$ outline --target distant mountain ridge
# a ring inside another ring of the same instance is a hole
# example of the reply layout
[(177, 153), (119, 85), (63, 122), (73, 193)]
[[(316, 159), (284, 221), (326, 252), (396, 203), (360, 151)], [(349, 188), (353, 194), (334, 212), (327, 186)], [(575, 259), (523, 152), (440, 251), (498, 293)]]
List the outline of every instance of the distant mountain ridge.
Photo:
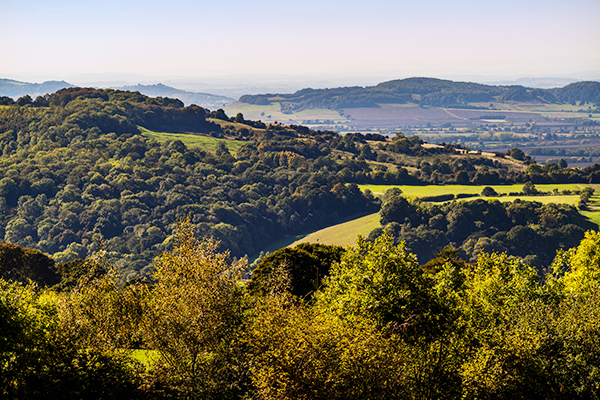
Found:
[(75, 86), (65, 81), (48, 81), (41, 83), (30, 83), (7, 79), (0, 79), (0, 96), (5, 96), (17, 98), (28, 95), (34, 98), (41, 95), (42, 96), (49, 93), (53, 93), (61, 89), (73, 87)]
[(266, 105), (276, 101), (280, 102), (282, 112), (296, 112), (304, 109), (323, 108), (334, 109), (371, 107), (378, 108), (380, 104), (399, 104), (411, 102), (426, 106), (451, 107), (449, 106), (469, 107), (469, 103), (476, 103), (500, 101), (547, 102), (566, 102), (581, 101), (600, 104), (600, 82), (590, 81), (572, 83), (562, 88), (548, 89), (535, 89), (518, 85), (500, 86), (466, 82), (458, 82), (433, 78), (409, 78), (385, 82), (369, 87), (344, 87), (328, 89), (303, 89), (291, 94), (243, 95), (239, 101), (244, 103)]
[[(225, 96), (216, 95), (205, 93), (190, 92), (174, 88), (163, 84), (147, 85), (138, 85), (118, 87), (111, 87), (114, 89), (128, 91), (139, 92), (144, 95), (156, 97), (166, 97), (180, 99), (186, 106), (193, 104), (206, 108), (215, 109), (234, 102), (236, 100)], [(53, 93), (61, 89), (74, 87), (76, 86), (64, 81), (48, 81), (41, 83), (32, 83), (24, 82), (8, 79), (0, 79), (0, 96), (6, 96), (16, 98), (28, 95), (33, 98)]]
[(176, 98), (184, 102), (185, 106), (195, 104), (205, 108), (216, 109), (228, 104), (235, 102), (235, 99), (224, 96), (195, 92), (190, 92), (164, 85), (159, 83), (154, 85), (142, 85), (140, 84), (131, 86), (113, 87), (115, 89), (129, 91), (137, 91), (144, 95), (156, 97), (156, 96)]

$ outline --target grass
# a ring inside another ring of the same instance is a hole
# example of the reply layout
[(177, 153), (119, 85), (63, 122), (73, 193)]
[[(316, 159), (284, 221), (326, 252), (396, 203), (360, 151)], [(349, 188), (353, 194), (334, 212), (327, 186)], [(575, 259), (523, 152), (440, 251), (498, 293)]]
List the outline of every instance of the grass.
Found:
[(155, 350), (136, 349), (131, 351), (130, 358), (143, 364), (147, 368), (153, 363), (158, 356), (158, 352)]
[(289, 247), (293, 247), (301, 243), (317, 243), (322, 244), (343, 246), (354, 245), (358, 235), (367, 236), (374, 229), (380, 226), (380, 213), (376, 213), (358, 218), (313, 232), (290, 244)]
[[(380, 226), (380, 213), (376, 213), (360, 217), (316, 231), (302, 235), (286, 237), (272, 243), (262, 250), (270, 253), (285, 247), (292, 247), (305, 242), (344, 246), (354, 245), (358, 235), (367, 236), (374, 229)], [(478, 186), (466, 185), (437, 185), (419, 186), (397, 185), (358, 185), (362, 190), (369, 189), (376, 195), (383, 195), (385, 191), (393, 187), (399, 187), (407, 197), (417, 197), (464, 193), (480, 194), (485, 185)], [(484, 199), (505, 202), (511, 202), (517, 199), (528, 201), (535, 201), (545, 204), (551, 203), (578, 206), (580, 195), (560, 195), (536, 196), (512, 196), (484, 197)], [(587, 186), (593, 187), (600, 194), (600, 185), (592, 184), (540, 184), (535, 187), (541, 191), (551, 191), (556, 188), (560, 191), (565, 190), (580, 190)], [(591, 210), (579, 212), (593, 224), (600, 226), (600, 195), (591, 197), (589, 205)], [(490, 185), (499, 193), (518, 192), (522, 190), (523, 185)], [(471, 198), (461, 199), (467, 201), (483, 197), (475, 197)], [(257, 258), (258, 254), (250, 258), (250, 263)]]
[[(358, 234), (366, 236), (374, 229), (380, 226), (379, 221), (380, 217), (379, 212), (365, 216), (363, 216), (309, 233), (293, 236), (285, 237), (273, 242), (261, 250), (266, 253), (271, 253), (285, 247), (294, 247), (299, 244), (307, 242), (314, 243), (344, 246), (356, 244), (356, 239)], [(250, 264), (258, 258), (259, 254), (256, 254), (249, 258)]]
[(214, 152), (219, 142), (223, 142), (232, 154), (235, 154), (239, 148), (246, 144), (246, 142), (227, 139), (221, 139), (205, 136), (183, 133), (172, 133), (151, 131), (140, 126), (139, 128), (143, 136), (156, 139), (160, 141), (175, 140), (179, 140), (190, 147), (198, 147), (204, 150)]
[[(498, 193), (503, 194), (507, 194), (511, 192), (519, 192), (523, 189), (523, 184), (517, 184), (515, 185), (482, 185), (478, 186), (468, 185), (429, 185), (425, 186), (405, 185), (358, 185), (361, 190), (369, 189), (375, 196), (381, 196), (388, 190), (395, 187), (401, 189), (405, 197), (415, 197), (434, 196), (446, 194), (457, 194), (461, 193), (476, 194), (480, 194), (485, 186), (490, 186)], [(539, 191), (552, 192), (556, 187), (559, 191), (566, 190), (581, 190), (585, 187), (590, 186), (599, 191), (600, 185), (576, 184), (540, 184), (535, 186)], [(537, 199), (544, 197), (556, 197), (558, 196), (530, 196)], [(574, 195), (566, 197), (575, 197), (579, 198), (579, 196)], [(500, 197), (503, 199), (512, 197)], [(523, 196), (518, 197), (523, 199)]]
[(250, 126), (242, 123), (226, 121), (218, 119), (212, 118), (207, 118), (207, 121), (217, 124), (223, 128), (224, 127), (232, 127), (236, 129), (240, 129), (245, 128), (249, 130), (261, 131), (265, 131), (265, 129), (261, 129)]

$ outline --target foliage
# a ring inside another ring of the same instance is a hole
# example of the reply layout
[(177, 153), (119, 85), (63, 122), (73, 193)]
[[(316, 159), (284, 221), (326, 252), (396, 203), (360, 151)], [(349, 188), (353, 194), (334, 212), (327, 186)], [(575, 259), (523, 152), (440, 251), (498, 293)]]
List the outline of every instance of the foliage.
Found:
[(236, 358), (241, 356), (235, 341), (241, 321), (241, 299), (238, 281), (247, 265), (244, 260), (233, 264), (227, 262), (228, 253), (216, 253), (217, 245), (213, 240), (197, 240), (193, 235), (193, 230), (189, 222), (179, 223), (176, 244), (173, 250), (160, 256), (155, 262), (156, 272), (152, 275), (155, 282), (148, 290), (141, 328), (144, 344), (161, 354), (156, 367), (179, 391), (195, 398), (230, 398), (242, 389), (239, 384), (245, 379), (243, 364), (236, 365)]
[(385, 234), (371, 242), (359, 237), (356, 248), (350, 248), (343, 254), (340, 264), (334, 264), (322, 292), (317, 294), (318, 304), (326, 308), (334, 315), (344, 318), (361, 315), (373, 320), (380, 328), (396, 329), (400, 327), (426, 334), (423, 330), (429, 329), (429, 320), (435, 306), (428, 291), (428, 282), (414, 255), (407, 252), (403, 244), (394, 247), (392, 236)]
[[(542, 267), (550, 265), (557, 250), (573, 247), (583, 238), (583, 234), (588, 225), (575, 207), (562, 204), (547, 204), (517, 200), (513, 202), (502, 203), (497, 200), (476, 199), (471, 201), (453, 202), (439, 205), (406, 200), (403, 196), (392, 196), (382, 205), (381, 216), (381, 225), (394, 235), (396, 243), (405, 241), (409, 249), (414, 252), (425, 262), (433, 258), (436, 252), (450, 245), (460, 248), (463, 255), (468, 260), (475, 261), (480, 252), (507, 252), (512, 255), (523, 257), (542, 271)], [(529, 181), (530, 190), (536, 190)]]
[(137, 377), (133, 372), (130, 362), (117, 354), (110, 355), (80, 346), (63, 333), (55, 298), (51, 293), (41, 292), (32, 285), (24, 286), (18, 283), (8, 283), (0, 278), (0, 392), (3, 398), (50, 398), (63, 399), (137, 398)]
[(54, 261), (41, 251), (29, 248), (25, 248), (11, 243), (0, 243), (0, 276), (4, 279), (26, 283), (30, 280), (40, 285), (49, 286), (56, 284), (59, 280)]
[[(423, 268), (402, 244), (396, 245), (388, 233), (371, 242), (359, 238), (356, 248), (349, 248), (314, 295), (315, 301), (305, 303), (290, 293), (288, 270), (276, 264), (261, 296), (250, 294), (238, 281), (245, 263), (230, 264), (212, 241), (195, 239), (189, 221), (179, 225), (176, 247), (157, 259), (153, 284), (116, 286), (114, 274), (82, 276), (74, 290), (58, 294), (0, 280), (0, 386), (3, 397), (20, 398), (105, 398), (410, 399), (598, 399), (600, 339), (599, 279), (597, 258), (600, 239), (598, 232), (588, 232), (576, 249), (558, 252), (552, 271), (541, 280), (536, 271), (520, 259), (504, 254), (482, 252), (474, 265), (457, 260), (457, 249), (446, 249)], [(148, 357), (144, 367), (124, 357), (130, 348), (145, 347)]]
[(481, 191), (482, 196), (489, 197), (496, 196), (499, 194), (491, 187), (487, 186)]
[(236, 257), (257, 252), (277, 237), (323, 227), (349, 215), (378, 209), (376, 200), (366, 197), (354, 186), (345, 187), (338, 172), (346, 168), (350, 171), (368, 170), (369, 166), (350, 161), (340, 164), (323, 156), (324, 141), (335, 134), (313, 132), (276, 125), (264, 132), (271, 138), (260, 145), (239, 141), (240, 148), (235, 157), (227, 151), (208, 152), (187, 146), (179, 141), (163, 143), (139, 135), (138, 126), (169, 131), (220, 132), (220, 126), (205, 123), (207, 113), (196, 108), (185, 108), (175, 100), (153, 99), (134, 93), (76, 88), (64, 90), (48, 96), (48, 106), (40, 107), (9, 106), (0, 110), (0, 169), (4, 177), (0, 181), (0, 233), (6, 241), (27, 247), (33, 247), (50, 254), (59, 263), (89, 257), (98, 251), (98, 240), (104, 240), (108, 250), (107, 258), (119, 268), (124, 281), (149, 274), (153, 257), (168, 248), (176, 219), (191, 213), (200, 235), (213, 237), (221, 241), (221, 250), (230, 249)]
[(293, 248), (283, 248), (265, 257), (252, 272), (251, 279), (247, 285), (248, 291), (256, 294), (267, 293), (273, 274), (283, 265), (288, 271), (290, 282), (290, 292), (298, 297), (309, 298), (311, 294), (321, 286), (323, 278), (328, 275), (332, 264), (339, 261), (344, 251), (343, 247), (306, 243), (302, 243)]
[(581, 101), (599, 104), (600, 83), (596, 82), (579, 82), (555, 89), (533, 89), (520, 86), (496, 86), (465, 82), (455, 82), (447, 80), (428, 78), (409, 78), (384, 82), (372, 87), (351, 87), (324, 89), (302, 89), (293, 94), (251, 95), (242, 96), (239, 101), (250, 104), (267, 105), (272, 102), (274, 98), (282, 104), (282, 111), (293, 112), (314, 108), (328, 108), (335, 109), (369, 107), (378, 107), (382, 104), (390, 103), (401, 104), (409, 102), (417, 102), (414, 98), (419, 95), (419, 106), (448, 106), (459, 107), (474, 103), (515, 100), (528, 102), (541, 101), (555, 101), (566, 102)]

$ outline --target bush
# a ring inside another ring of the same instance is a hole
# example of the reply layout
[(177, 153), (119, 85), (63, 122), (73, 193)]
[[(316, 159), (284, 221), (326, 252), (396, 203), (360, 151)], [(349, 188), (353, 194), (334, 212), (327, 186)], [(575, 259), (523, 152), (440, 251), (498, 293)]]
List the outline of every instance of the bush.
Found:
[(419, 198), (423, 201), (430, 202), (441, 202), (453, 200), (455, 198), (454, 194), (443, 194), (445, 195), (430, 196), (426, 196)]
[(487, 197), (497, 196), (498, 194), (492, 187), (488, 186), (487, 186), (482, 190), (481, 195)]

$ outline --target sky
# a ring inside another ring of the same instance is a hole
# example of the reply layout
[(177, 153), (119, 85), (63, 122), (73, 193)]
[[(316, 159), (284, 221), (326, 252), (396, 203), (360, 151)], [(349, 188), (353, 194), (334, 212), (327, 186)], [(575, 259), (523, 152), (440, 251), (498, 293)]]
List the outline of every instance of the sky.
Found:
[(374, 84), (382, 80), (418, 76), (498, 80), (525, 77), (560, 77), (600, 79), (600, 0), (594, 0), (375, 0), (277, 0), (222, 0), (218, 1), (188, 0), (97, 0), (93, 2), (77, 0), (0, 0), (0, 77), (31, 82), (63, 79), (73, 83), (116, 80), (138, 83), (166, 80), (208, 81), (290, 79), (342, 79), (358, 85)]

